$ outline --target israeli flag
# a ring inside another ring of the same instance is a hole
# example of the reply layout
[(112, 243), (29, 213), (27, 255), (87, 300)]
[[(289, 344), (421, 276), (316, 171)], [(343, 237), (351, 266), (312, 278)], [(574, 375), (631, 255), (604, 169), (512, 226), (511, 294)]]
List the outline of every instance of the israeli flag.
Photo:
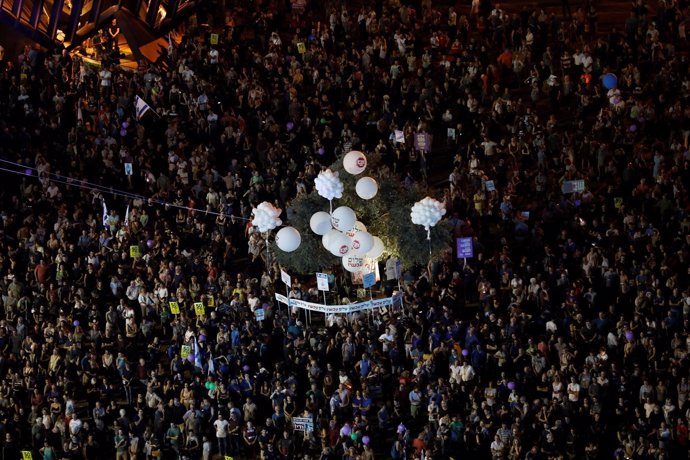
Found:
[(105, 200), (103, 200), (102, 203), (103, 208), (102, 219), (102, 224), (107, 230), (109, 227), (108, 223), (108, 219), (109, 219), (107, 206)]
[(152, 110), (150, 106), (141, 98), (137, 95), (136, 97), (135, 95), (136, 115), (137, 119), (140, 119), (148, 110)]
[(194, 361), (195, 367), (197, 367), (203, 369), (203, 363), (202, 365), (201, 355), (196, 337), (194, 339)]

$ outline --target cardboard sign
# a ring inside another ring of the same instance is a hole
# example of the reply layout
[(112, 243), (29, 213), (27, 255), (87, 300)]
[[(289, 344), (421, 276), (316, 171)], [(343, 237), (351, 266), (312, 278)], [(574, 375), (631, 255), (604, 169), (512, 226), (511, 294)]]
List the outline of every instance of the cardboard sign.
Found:
[(179, 303), (176, 301), (170, 301), (169, 304), (170, 309), (171, 313), (175, 315), (180, 314), (180, 312)]
[(461, 259), (472, 258), (474, 257), (473, 250), (473, 241), (471, 237), (456, 238), (456, 250), (457, 258)]
[(376, 276), (375, 272), (370, 272), (365, 274), (364, 274), (362, 278), (363, 280), (363, 285), (364, 289), (370, 288), (371, 287), (376, 284)]
[(310, 417), (293, 417), (292, 421), (293, 425), (293, 429), (296, 431), (307, 432), (313, 432), (313, 419)]
[(134, 175), (133, 174), (133, 168), (132, 163), (125, 163), (124, 165), (125, 175), (130, 176)]
[(22, 456), (22, 460), (33, 460), (32, 453), (31, 451), (21, 451)]
[(328, 275), (324, 273), (316, 273), (317, 282), (317, 286), (318, 290), (323, 291), (329, 291)]
[(288, 287), (291, 287), (291, 278), (288, 273), (283, 270), (281, 270), (281, 279), (284, 284)]
[(265, 317), (265, 313), (263, 308), (260, 308), (255, 310), (255, 316), (257, 321), (263, 321)]
[(182, 359), (186, 359), (191, 353), (191, 346), (187, 345), (183, 345), (181, 348), (180, 355)]
[(214, 33), (210, 35), (210, 44), (215, 45), (217, 45), (219, 42), (219, 35)]
[(131, 246), (130, 247), (130, 257), (133, 258), (139, 258), (140, 256), (140, 251), (138, 246), (137, 245), (133, 245)]
[(200, 316), (205, 315), (205, 308), (203, 303), (201, 302), (195, 302), (194, 305), (195, 314), (198, 316)]
[(306, 47), (304, 43), (302, 42), (298, 42), (297, 45), (297, 49), (299, 54), (303, 54), (306, 53)]
[(208, 295), (207, 298), (207, 306), (210, 307), (215, 307), (215, 299), (213, 295)]

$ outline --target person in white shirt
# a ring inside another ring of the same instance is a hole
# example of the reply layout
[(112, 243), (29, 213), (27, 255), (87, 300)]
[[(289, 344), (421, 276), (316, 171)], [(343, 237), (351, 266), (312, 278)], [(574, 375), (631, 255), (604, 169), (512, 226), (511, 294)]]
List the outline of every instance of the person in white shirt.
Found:
[(570, 380), (571, 380), (567, 387), (568, 399), (571, 402), (575, 403), (579, 401), (580, 386), (577, 382), (575, 377), (573, 375)]
[(208, 52), (209, 62), (209, 63), (213, 65), (217, 65), (219, 62), (219, 53), (217, 49), (215, 48), (210, 48), (212, 49)]
[(227, 445), (228, 421), (224, 419), (223, 415), (219, 414), (217, 419), (213, 425), (215, 429), (217, 440), (218, 438), (218, 451), (221, 456), (225, 455), (227, 451)]
[(465, 362), (461, 365), (460, 376), (462, 382), (467, 382), (472, 381), (476, 374), (473, 368), (469, 363)]

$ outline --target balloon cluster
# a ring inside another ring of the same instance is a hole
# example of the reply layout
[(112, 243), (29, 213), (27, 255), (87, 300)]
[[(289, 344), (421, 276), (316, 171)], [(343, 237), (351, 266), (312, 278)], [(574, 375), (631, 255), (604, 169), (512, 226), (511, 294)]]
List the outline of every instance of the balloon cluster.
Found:
[[(253, 215), (252, 225), (258, 228), (261, 233), (269, 232), (282, 224), (280, 217), (282, 210), (275, 207), (269, 202), (263, 202), (251, 211)], [(292, 252), (298, 248), (301, 243), (301, 235), (294, 227), (283, 227), (276, 235), (275, 240), (278, 248), (286, 252)]]
[(264, 233), (272, 230), (282, 224), (280, 217), (282, 210), (273, 206), (271, 203), (264, 201), (251, 211), (254, 216), (252, 221), (252, 225), (258, 228), (261, 233)]
[[(365, 269), (365, 258), (375, 259), (381, 256), (385, 248), (381, 239), (368, 233), (365, 225), (358, 221), (356, 214), (350, 207), (340, 206), (333, 210), (331, 214), (323, 211), (318, 211), (311, 216), (309, 224), (312, 231), (322, 237), (322, 246), (333, 255), (341, 258), (343, 267), (350, 272), (358, 272)], [(342, 197), (344, 187), (337, 174), (328, 169), (319, 174), (315, 181), (317, 191), (320, 196), (329, 200)], [(361, 174), (366, 169), (367, 163), (366, 156), (360, 151), (351, 151), (344, 156), (343, 161), (344, 168), (349, 174), (356, 175)], [(372, 177), (361, 177), (356, 184), (355, 191), (360, 198), (367, 200), (374, 198), (378, 192), (378, 184)]]
[(320, 172), (315, 180), (315, 188), (320, 196), (330, 201), (334, 198), (341, 198), (343, 193), (344, 188), (343, 184), (338, 177), (339, 173), (328, 169), (327, 170)]
[(436, 225), (446, 213), (445, 204), (426, 196), (425, 198), (414, 204), (410, 212), (411, 219), (414, 224), (424, 226), (427, 231), (427, 237), (430, 238), (430, 228)]

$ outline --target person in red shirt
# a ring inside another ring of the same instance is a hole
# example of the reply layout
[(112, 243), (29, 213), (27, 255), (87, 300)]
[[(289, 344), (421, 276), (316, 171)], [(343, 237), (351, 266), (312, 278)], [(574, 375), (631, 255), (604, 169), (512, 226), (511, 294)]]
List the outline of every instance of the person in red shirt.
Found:
[(45, 263), (45, 260), (41, 259), (40, 263), (35, 267), (34, 272), (37, 280), (39, 284), (43, 285), (45, 282), (47, 277), (47, 273), (50, 266)]

